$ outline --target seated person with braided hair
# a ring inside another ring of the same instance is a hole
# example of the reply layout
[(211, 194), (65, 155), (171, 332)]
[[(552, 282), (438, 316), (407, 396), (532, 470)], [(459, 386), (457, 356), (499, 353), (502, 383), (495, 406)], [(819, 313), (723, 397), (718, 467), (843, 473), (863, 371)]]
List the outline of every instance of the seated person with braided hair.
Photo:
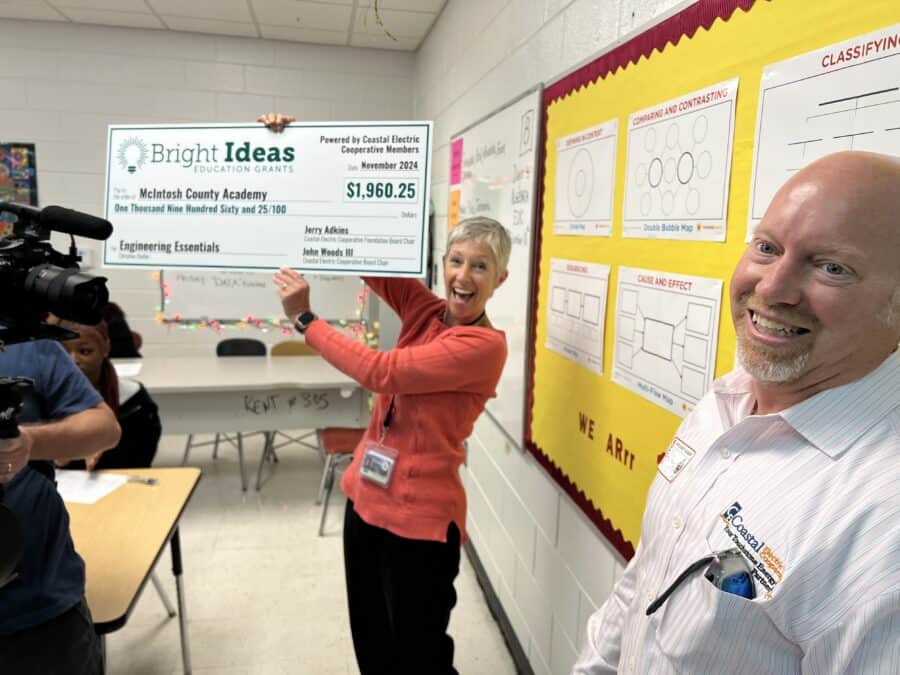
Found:
[(79, 368), (88, 378), (115, 414), (122, 430), (121, 440), (115, 447), (83, 460), (77, 460), (64, 466), (70, 469), (86, 468), (90, 470), (101, 469), (150, 467), (155, 456), (162, 429), (157, 406), (146, 390), (139, 382), (118, 376), (109, 358), (111, 346), (107, 327), (105, 322), (90, 326), (63, 321), (50, 317), (52, 322), (80, 334), (75, 338), (61, 343)]

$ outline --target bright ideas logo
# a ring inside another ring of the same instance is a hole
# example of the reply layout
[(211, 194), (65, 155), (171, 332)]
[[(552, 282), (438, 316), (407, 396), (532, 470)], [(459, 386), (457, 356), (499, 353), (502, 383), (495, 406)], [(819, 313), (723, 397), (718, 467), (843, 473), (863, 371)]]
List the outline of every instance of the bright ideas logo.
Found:
[(119, 146), (117, 154), (117, 158), (121, 167), (125, 169), (130, 173), (135, 173), (137, 169), (142, 167), (145, 163), (147, 159), (147, 148), (143, 141), (136, 137), (131, 137), (122, 141)]

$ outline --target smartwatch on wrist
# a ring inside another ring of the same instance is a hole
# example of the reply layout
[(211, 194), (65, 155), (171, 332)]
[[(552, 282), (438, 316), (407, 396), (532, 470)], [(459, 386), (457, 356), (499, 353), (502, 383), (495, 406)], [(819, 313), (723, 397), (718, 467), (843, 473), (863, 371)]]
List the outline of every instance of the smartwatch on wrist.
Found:
[(312, 322), (318, 318), (315, 314), (310, 311), (306, 311), (301, 313), (296, 320), (294, 325), (296, 329), (300, 334), (304, 334), (306, 330)]

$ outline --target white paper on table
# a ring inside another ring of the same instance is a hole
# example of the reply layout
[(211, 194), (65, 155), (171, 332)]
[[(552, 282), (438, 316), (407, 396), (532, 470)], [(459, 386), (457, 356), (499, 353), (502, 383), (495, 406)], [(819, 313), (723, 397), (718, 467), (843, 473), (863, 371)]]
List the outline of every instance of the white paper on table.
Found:
[(142, 363), (139, 361), (131, 361), (129, 362), (113, 362), (114, 368), (118, 376), (123, 377), (134, 377), (140, 374)]
[(55, 473), (58, 491), (65, 502), (89, 504), (95, 503), (128, 481), (128, 476), (124, 475), (99, 473), (80, 470), (61, 470), (57, 469)]

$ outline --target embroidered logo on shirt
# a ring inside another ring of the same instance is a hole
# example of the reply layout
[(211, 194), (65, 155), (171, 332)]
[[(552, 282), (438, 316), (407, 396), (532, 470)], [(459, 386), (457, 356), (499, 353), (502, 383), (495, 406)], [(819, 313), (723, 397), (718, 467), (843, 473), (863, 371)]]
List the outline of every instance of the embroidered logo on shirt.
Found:
[(677, 437), (675, 437), (672, 442), (667, 452), (658, 466), (659, 471), (667, 481), (672, 482), (691, 460), (695, 456), (695, 451)]
[(782, 580), (784, 571), (784, 564), (760, 536), (757, 536), (746, 521), (742, 505), (737, 500), (728, 506), (720, 516), (724, 524), (725, 533), (738, 549), (749, 564), (754, 578), (766, 591), (766, 598), (770, 598), (776, 585)]

